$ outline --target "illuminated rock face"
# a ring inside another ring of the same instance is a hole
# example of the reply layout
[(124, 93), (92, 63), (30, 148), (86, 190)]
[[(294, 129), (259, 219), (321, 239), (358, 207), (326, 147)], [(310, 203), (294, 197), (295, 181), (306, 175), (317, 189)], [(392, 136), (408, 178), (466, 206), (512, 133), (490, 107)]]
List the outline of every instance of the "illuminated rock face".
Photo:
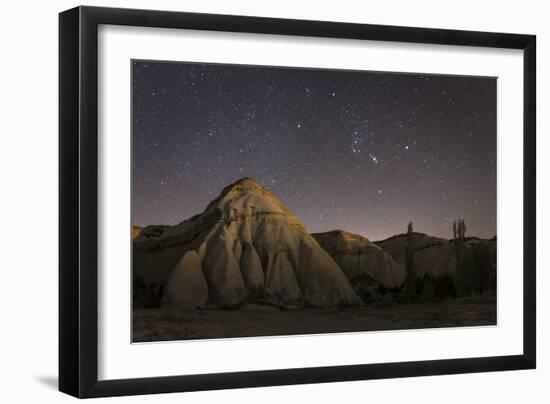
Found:
[(364, 237), (341, 230), (335, 230), (330, 232), (313, 234), (312, 236), (316, 239), (322, 248), (326, 250), (345, 273), (349, 279), (353, 279), (360, 275), (370, 275), (376, 283), (386, 286), (391, 288), (401, 286), (405, 279), (405, 266), (393, 259), (391, 255), (386, 252), (381, 248)]
[(132, 226), (132, 239), (136, 238), (141, 233), (142, 227), (133, 225), (135, 226)]
[(192, 309), (204, 306), (208, 301), (208, 286), (202, 269), (200, 257), (195, 251), (187, 251), (177, 264), (167, 280), (165, 291), (163, 294), (162, 303), (163, 307), (178, 309)]
[[(144, 228), (140, 235), (134, 239), (134, 301), (136, 306), (157, 306), (169, 290), (172, 297), (176, 288), (186, 288), (181, 280), (192, 274), (195, 280), (199, 279), (197, 268), (201, 270), (208, 288), (208, 304), (217, 307), (235, 307), (248, 298), (261, 299), (280, 304), (300, 304), (321, 307), (361, 305), (361, 301), (354, 292), (346, 275), (331, 257), (306, 230), (301, 221), (280, 202), (274, 194), (251, 179), (244, 178), (226, 187), (218, 197), (208, 205), (204, 212), (175, 226), (151, 226)], [(182, 307), (191, 307), (186, 299), (180, 299)], [(184, 260), (187, 252), (193, 252), (195, 258)], [(179, 300), (169, 297), (170, 302)], [(193, 267), (187, 271), (186, 265)], [(198, 298), (190, 301), (202, 301)]]

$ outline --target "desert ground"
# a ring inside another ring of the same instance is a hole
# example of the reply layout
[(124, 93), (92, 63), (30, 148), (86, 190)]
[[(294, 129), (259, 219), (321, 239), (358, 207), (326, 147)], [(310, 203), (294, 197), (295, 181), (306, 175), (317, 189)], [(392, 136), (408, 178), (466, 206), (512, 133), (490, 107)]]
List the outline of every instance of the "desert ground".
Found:
[(176, 314), (160, 308), (142, 308), (134, 309), (133, 342), (140, 342), (261, 336), (289, 335), (346, 332), (432, 328), (464, 326), (480, 326), (497, 325), (496, 298), (494, 294), (482, 296), (448, 300), (442, 302), (401, 304), (393, 303), (357, 308), (338, 309), (290, 308), (281, 309), (273, 306), (251, 304), (236, 310), (206, 309), (183, 312)]

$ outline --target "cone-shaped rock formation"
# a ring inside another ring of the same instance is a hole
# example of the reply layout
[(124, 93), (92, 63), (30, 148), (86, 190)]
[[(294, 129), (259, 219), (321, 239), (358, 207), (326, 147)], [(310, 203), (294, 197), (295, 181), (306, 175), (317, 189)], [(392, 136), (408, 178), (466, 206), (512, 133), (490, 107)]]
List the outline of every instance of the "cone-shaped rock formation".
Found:
[[(244, 178), (225, 188), (217, 199), (211, 202), (202, 214), (193, 217), (175, 226), (147, 226), (134, 240), (134, 299), (136, 306), (158, 306), (167, 292), (167, 301), (178, 301), (173, 289), (179, 280), (196, 273), (197, 268), (201, 269), (208, 287), (209, 304), (218, 307), (230, 307), (238, 305), (252, 295), (280, 304), (302, 304), (320, 307), (361, 305), (361, 301), (354, 292), (345, 274), (329, 255), (306, 230), (301, 221), (280, 202), (274, 194), (250, 178)], [(184, 260), (187, 252), (193, 252), (190, 259)], [(189, 306), (188, 300), (182, 300), (182, 306)]]

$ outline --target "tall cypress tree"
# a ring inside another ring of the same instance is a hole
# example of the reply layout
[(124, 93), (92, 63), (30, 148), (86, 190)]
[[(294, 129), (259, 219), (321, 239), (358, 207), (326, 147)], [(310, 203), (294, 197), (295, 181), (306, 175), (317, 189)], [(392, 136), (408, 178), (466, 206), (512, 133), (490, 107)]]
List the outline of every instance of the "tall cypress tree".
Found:
[(412, 298), (416, 296), (416, 278), (414, 266), (414, 245), (413, 226), (412, 222), (409, 222), (407, 230), (407, 236), (406, 255), (405, 259), (406, 267), (406, 282), (405, 287), (408, 300), (412, 300)]
[(459, 218), (456, 224), (456, 237), (454, 241), (456, 260), (456, 289), (458, 296), (465, 296), (471, 293), (472, 264), (468, 254), (465, 241), (466, 226), (463, 219)]

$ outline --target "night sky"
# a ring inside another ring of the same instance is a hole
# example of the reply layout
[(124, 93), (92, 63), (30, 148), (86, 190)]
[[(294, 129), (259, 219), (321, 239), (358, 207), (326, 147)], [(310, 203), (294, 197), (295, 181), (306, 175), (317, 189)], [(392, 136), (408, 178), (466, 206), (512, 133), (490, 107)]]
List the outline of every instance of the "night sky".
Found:
[(496, 78), (281, 68), (250, 66), (132, 61), (133, 224), (176, 224), (202, 211), (229, 184), (245, 176), (251, 177), (274, 192), (286, 206), (300, 217), (310, 232), (344, 229), (377, 240), (405, 232), (408, 221), (413, 221), (415, 231), (451, 238), (452, 220), (461, 216), (466, 222), (468, 235), (491, 237), (496, 234)]

